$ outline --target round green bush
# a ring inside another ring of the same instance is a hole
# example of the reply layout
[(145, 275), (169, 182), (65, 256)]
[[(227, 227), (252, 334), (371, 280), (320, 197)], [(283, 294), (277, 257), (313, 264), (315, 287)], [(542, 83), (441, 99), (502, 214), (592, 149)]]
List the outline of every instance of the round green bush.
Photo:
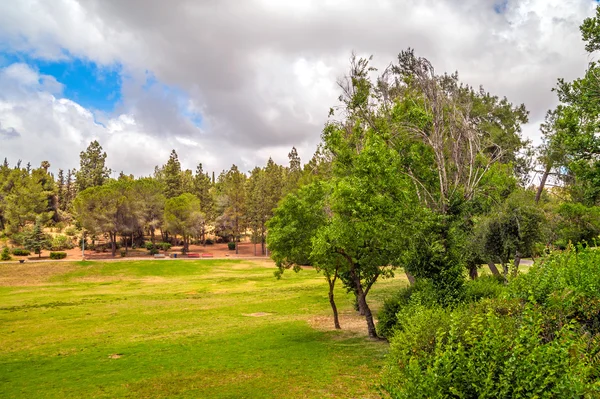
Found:
[(16, 256), (28, 256), (30, 255), (30, 251), (25, 249), (17, 248), (16, 248), (12, 250), (12, 254)]
[(228, 242), (228, 249), (231, 250), (235, 250), (236, 246), (236, 243), (234, 242)]
[(67, 254), (64, 252), (50, 252), (50, 259), (56, 260), (61, 259), (62, 259), (66, 258)]

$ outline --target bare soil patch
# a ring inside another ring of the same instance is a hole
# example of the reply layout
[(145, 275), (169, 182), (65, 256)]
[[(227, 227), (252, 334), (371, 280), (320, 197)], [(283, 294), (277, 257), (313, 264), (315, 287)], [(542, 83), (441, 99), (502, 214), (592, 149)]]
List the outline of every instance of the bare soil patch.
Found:
[[(360, 316), (357, 312), (344, 312), (339, 314), (339, 321), (342, 329), (341, 332), (352, 335), (368, 336), (368, 332), (364, 316)], [(313, 317), (307, 320), (308, 324), (313, 328), (320, 331), (341, 331), (334, 328), (333, 315), (328, 316), (319, 316)]]

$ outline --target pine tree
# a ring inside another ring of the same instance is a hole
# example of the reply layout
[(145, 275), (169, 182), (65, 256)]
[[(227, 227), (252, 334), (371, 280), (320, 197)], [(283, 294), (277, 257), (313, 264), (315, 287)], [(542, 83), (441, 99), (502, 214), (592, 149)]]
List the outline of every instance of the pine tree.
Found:
[(85, 151), (80, 152), (80, 169), (76, 174), (76, 182), (78, 190), (82, 191), (89, 187), (100, 186), (106, 183), (110, 176), (111, 170), (105, 166), (106, 155), (98, 141), (94, 140), (90, 144)]
[(66, 205), (65, 200), (66, 202), (65, 182), (65, 178), (63, 169), (59, 169), (58, 173), (57, 190), (58, 208), (63, 211), (66, 209)]
[(181, 165), (176, 152), (173, 148), (168, 161), (162, 170), (162, 176), (164, 180), (165, 188), (165, 198), (173, 198), (183, 194)]
[(37, 254), (41, 257), (41, 251), (49, 246), (49, 241), (47, 235), (43, 232), (41, 224), (38, 219), (30, 233), (25, 236), (24, 244), (25, 248)]

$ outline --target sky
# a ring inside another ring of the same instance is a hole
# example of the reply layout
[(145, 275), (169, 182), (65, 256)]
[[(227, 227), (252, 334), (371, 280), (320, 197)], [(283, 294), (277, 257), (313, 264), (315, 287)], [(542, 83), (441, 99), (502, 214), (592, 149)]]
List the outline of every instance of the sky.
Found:
[(550, 91), (559, 77), (569, 80), (582, 76), (592, 57), (585, 52), (578, 27), (585, 17), (592, 16), (597, 3), (592, 0), (196, 0), (5, 0), (0, 2), (0, 159), (7, 157), (12, 166), (19, 158), (36, 166), (43, 160), (51, 162), (51, 170), (79, 168), (79, 154), (93, 140), (98, 140), (107, 153), (107, 166), (114, 171), (143, 176), (152, 174), (155, 166), (165, 164), (172, 149), (176, 149), (183, 167), (194, 170), (202, 162), (205, 171), (220, 172), (235, 163), (243, 172), (265, 164), (269, 157), (287, 165), (287, 154), (294, 145), (305, 163), (313, 155), (330, 108), (338, 104), (337, 80), (345, 76), (352, 51), (361, 56), (373, 56), (373, 64), (382, 69), (394, 61), (400, 51), (410, 47), (431, 61), (438, 72), (458, 72), (462, 81), (519, 104), (524, 103), (530, 112), (530, 122), (523, 127), (523, 134), (536, 144), (540, 142), (539, 127), (547, 110), (557, 105), (556, 95)]

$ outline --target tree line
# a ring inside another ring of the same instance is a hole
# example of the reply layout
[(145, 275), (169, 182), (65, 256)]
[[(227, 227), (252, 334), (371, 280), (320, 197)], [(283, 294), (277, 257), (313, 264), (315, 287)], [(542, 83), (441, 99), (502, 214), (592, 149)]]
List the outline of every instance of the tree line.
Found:
[(292, 148), (289, 154), (289, 166), (278, 165), (270, 158), (264, 167), (256, 167), (246, 174), (235, 165), (223, 171), (215, 178), (203, 170), (203, 165), (199, 164), (194, 172), (182, 169), (177, 153), (174, 149), (164, 166), (156, 166), (152, 176), (138, 178), (121, 172), (117, 178), (111, 178), (112, 171), (106, 166), (107, 155), (98, 141), (92, 141), (85, 151), (80, 152), (80, 169), (59, 170), (56, 177), (49, 172), (50, 164), (44, 160), (38, 169), (28, 164), (24, 168), (20, 161), (11, 166), (6, 158), (0, 168), (0, 229), (4, 238), (10, 238), (16, 246), (23, 245), (25, 235), (30, 234), (35, 228), (75, 226), (95, 242), (107, 239), (114, 257), (119, 242), (126, 246), (143, 245), (145, 238), (154, 243), (159, 237), (161, 242), (181, 242), (186, 252), (191, 242), (205, 243), (208, 236), (237, 243), (244, 236), (249, 235), (261, 254), (265, 254), (266, 224), (280, 199), (310, 178), (313, 160), (303, 167), (296, 149)]

